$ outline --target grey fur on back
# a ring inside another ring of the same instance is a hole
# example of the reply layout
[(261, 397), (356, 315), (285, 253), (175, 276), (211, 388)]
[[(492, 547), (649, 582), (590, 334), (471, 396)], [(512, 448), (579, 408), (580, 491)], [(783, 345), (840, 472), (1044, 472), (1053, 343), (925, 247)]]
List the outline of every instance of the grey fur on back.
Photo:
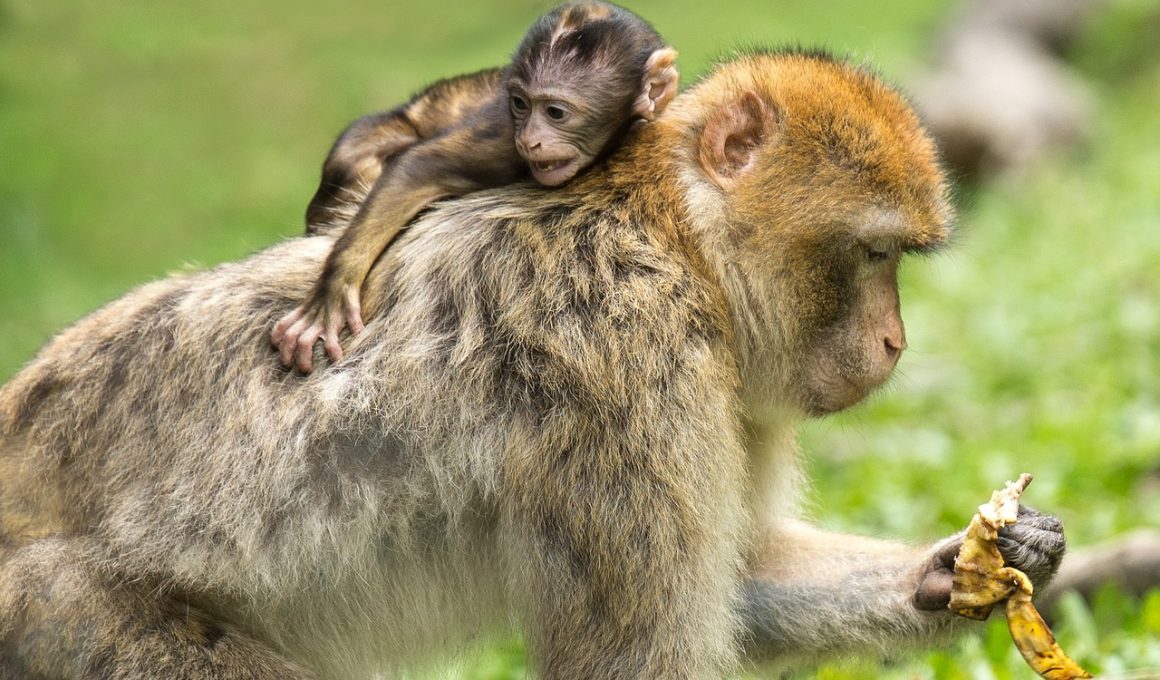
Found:
[[(686, 410), (688, 423), (670, 434), (674, 448), (696, 451), (742, 450), (734, 428), (719, 430), (720, 414), (735, 412), (731, 366), (720, 331), (704, 314), (709, 293), (681, 257), (624, 218), (623, 206), (594, 207), (587, 229), (559, 218), (562, 204), (546, 192), (512, 188), (469, 197), (431, 212), (389, 252), (369, 283), (384, 292), (379, 313), (349, 346), (345, 361), (303, 377), (283, 370), (266, 339), (271, 323), (307, 291), (332, 241), (324, 236), (291, 240), (239, 262), (142, 286), (63, 332), (0, 395), (0, 498), (57, 514), (64, 534), (80, 537), (94, 565), (110, 563), (213, 611), (227, 613), (277, 647), (342, 675), (376, 669), (385, 657), (397, 662), (483, 631), (523, 588), (513, 505), (535, 456), (564, 455), (578, 442), (629, 452), (635, 431), (646, 437), (662, 411)], [(734, 456), (717, 460), (642, 461), (641, 470), (705, 464), (707, 494), (723, 480), (741, 489), (740, 465)], [(720, 488), (722, 515), (740, 515), (735, 492)], [(407, 626), (383, 626), (401, 609), (410, 610)], [(735, 579), (737, 565), (724, 558), (721, 578)], [(40, 492), (21, 492), (22, 481), (36, 477)], [(706, 622), (731, 636), (730, 620)], [(637, 397), (647, 391), (664, 397), (643, 403)], [(610, 423), (628, 436), (612, 440)]]

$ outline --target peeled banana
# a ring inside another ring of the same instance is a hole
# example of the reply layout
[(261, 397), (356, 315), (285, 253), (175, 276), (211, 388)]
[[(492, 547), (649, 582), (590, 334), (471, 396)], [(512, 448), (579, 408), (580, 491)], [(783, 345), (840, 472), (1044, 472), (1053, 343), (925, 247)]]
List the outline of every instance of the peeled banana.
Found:
[(1033, 587), (1028, 577), (1017, 569), (1006, 566), (996, 544), (1000, 527), (1016, 522), (1020, 495), (1033, 478), (1024, 472), (1016, 482), (1008, 482), (1005, 488), (993, 493), (990, 502), (979, 506), (978, 512), (972, 519), (955, 563), (950, 609), (960, 615), (974, 619), (985, 620), (994, 607), (1005, 600), (1008, 627), (1015, 644), (1030, 667), (1046, 680), (1070, 680), (1093, 677), (1061, 651), (1049, 629), (1031, 601)]

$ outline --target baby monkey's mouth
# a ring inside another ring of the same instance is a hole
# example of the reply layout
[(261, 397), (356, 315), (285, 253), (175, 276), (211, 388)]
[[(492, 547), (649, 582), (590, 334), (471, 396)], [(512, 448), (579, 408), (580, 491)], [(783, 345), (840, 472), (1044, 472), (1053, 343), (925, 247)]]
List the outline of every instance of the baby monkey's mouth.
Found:
[(529, 160), (529, 166), (535, 180), (544, 186), (557, 186), (571, 179), (579, 170), (579, 159), (575, 157), (569, 157), (545, 160)]
[(557, 160), (533, 162), (532, 165), (536, 172), (543, 173), (551, 172), (551, 171), (567, 162), (568, 159), (561, 159)]

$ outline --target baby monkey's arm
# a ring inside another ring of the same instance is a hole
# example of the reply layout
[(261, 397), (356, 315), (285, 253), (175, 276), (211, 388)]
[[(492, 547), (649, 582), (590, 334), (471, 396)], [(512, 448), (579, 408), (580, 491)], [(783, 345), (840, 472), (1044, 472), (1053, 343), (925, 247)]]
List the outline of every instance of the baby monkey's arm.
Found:
[(271, 339), (279, 350), (282, 363), (309, 374), (313, 367), (313, 345), (321, 336), (326, 352), (334, 362), (340, 360), (343, 354), (338, 334), (347, 326), (355, 334), (362, 330), (361, 289), (369, 271), (387, 246), (416, 215), (435, 201), (514, 181), (524, 174), (526, 167), (512, 144), (512, 124), (503, 100), (500, 105), (484, 111), (463, 126), (438, 137), (418, 143), (389, 163), (350, 225), (337, 240), (327, 259), (317, 284), (307, 301), (281, 319), (275, 327)]

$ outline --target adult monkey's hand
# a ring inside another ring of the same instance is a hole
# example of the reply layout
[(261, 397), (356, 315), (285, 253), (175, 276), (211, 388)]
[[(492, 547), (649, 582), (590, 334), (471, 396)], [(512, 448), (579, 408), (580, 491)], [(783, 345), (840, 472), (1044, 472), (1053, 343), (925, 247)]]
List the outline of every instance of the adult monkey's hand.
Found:
[(990, 502), (979, 506), (979, 512), (972, 518), (955, 562), (949, 609), (960, 615), (979, 620), (986, 619), (996, 604), (1006, 599), (1006, 617), (1013, 640), (1026, 661), (1039, 675), (1050, 680), (1068, 680), (1093, 677), (1063, 652), (1031, 601), (1033, 590), (1031, 581), (1025, 573), (1005, 564), (998, 546), (1000, 528), (1017, 522), (1020, 495), (1032, 479), (1031, 474), (1023, 473), (1016, 482), (1009, 482), (1004, 489), (993, 493)]

